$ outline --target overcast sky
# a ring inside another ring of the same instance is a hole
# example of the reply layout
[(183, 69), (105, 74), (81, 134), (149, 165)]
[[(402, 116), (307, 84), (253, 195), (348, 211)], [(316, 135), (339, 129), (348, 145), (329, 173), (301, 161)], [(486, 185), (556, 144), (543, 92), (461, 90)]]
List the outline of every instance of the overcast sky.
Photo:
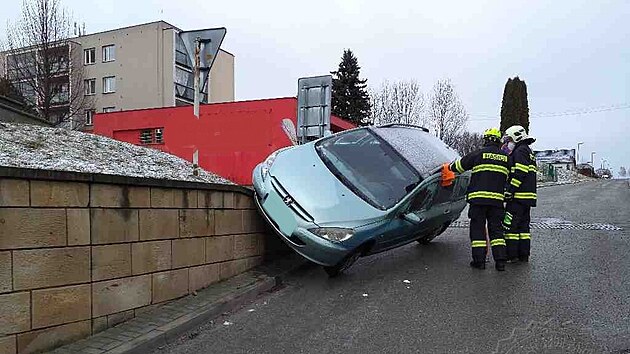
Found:
[[(163, 19), (185, 30), (226, 26), (227, 34), (222, 47), (235, 55), (236, 98), (240, 100), (296, 95), (297, 79), (302, 76), (321, 75), (336, 69), (344, 48), (351, 48), (358, 57), (362, 75), (373, 88), (384, 80), (417, 79), (426, 93), (439, 78), (451, 78), (470, 116), (469, 130), (480, 131), (489, 126), (497, 126), (502, 94), (507, 78), (517, 75), (527, 82), (531, 120), (531, 134), (538, 137), (533, 149), (575, 148), (580, 141), (583, 161), (590, 159), (590, 151), (596, 151), (596, 166), (606, 157), (615, 175), (621, 165), (630, 166), (630, 1), (582, 0), (547, 1), (524, 0), (398, 1), (321, 0), (304, 2), (298, 1), (104, 0), (97, 1), (63, 0), (76, 19), (85, 23), (89, 33)], [(19, 16), (21, 1), (10, 1), (0, 14), (1, 24)], [(626, 108), (579, 115), (549, 116), (548, 113), (570, 112), (621, 106)]]

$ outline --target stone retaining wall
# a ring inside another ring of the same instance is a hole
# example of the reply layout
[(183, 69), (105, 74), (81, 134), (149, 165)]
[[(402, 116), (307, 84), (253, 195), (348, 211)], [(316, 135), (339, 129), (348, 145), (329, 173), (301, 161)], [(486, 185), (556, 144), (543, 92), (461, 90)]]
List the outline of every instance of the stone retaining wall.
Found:
[(85, 337), (131, 318), (154, 305), (186, 295), (196, 290), (243, 272), (261, 263), (265, 247), (265, 228), (254, 207), (251, 192), (242, 187), (176, 182), (143, 180), (105, 176), (8, 169), (0, 167), (0, 353), (28, 353), (48, 349)]

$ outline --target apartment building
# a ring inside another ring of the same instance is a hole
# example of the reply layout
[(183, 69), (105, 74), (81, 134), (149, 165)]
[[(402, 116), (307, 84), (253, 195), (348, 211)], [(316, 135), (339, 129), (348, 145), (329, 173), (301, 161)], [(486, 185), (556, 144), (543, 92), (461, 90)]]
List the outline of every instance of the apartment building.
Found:
[[(60, 79), (58, 91), (63, 93), (55, 107), (61, 110), (73, 110), (72, 115), (74, 119), (84, 122), (88, 127), (92, 124), (92, 117), (95, 112), (108, 112), (125, 110), (176, 106), (193, 104), (193, 70), (190, 58), (182, 39), (179, 35), (180, 29), (164, 21), (148, 23), (91, 34), (85, 34), (71, 39), (69, 47), (59, 51), (68, 55), (60, 61), (71, 64), (63, 66), (65, 75)], [(224, 50), (220, 49), (211, 68), (207, 82), (202, 89), (201, 103), (234, 102), (234, 55)], [(77, 108), (71, 106), (67, 98), (77, 94), (76, 90), (80, 90), (90, 104)], [(19, 88), (20, 80), (9, 72), (10, 68), (5, 64), (4, 75), (16, 83)], [(68, 60), (67, 57), (75, 57), (76, 52), (81, 53), (80, 58)], [(73, 83), (78, 75), (82, 82)]]

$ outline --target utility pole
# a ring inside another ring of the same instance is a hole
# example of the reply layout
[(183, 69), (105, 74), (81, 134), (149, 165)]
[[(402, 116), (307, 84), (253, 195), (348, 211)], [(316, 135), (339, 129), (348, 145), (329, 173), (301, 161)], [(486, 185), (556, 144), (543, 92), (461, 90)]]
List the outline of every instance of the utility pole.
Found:
[(195, 40), (194, 67), (194, 115), (199, 119), (199, 111), (200, 97), (199, 93), (200, 79), (200, 62), (201, 42), (201, 38), (197, 36)]
[(591, 160), (590, 162), (594, 169), (594, 156), (596, 153), (597, 152), (592, 152), (591, 155)]
[(580, 149), (580, 145), (585, 144), (582, 142), (578, 142), (577, 147), (577, 158), (576, 165), (579, 164), (580, 164), (580, 157), (579, 153)]

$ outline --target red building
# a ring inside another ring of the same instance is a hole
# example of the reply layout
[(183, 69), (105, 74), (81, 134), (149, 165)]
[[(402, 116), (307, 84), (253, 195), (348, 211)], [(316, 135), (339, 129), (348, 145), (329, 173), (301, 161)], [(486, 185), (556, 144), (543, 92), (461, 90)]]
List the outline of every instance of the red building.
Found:
[[(177, 156), (192, 162), (194, 152), (198, 150), (199, 165), (203, 168), (242, 185), (251, 185), (251, 175), (254, 167), (275, 150), (292, 144), (281, 126), (282, 120), (289, 117), (297, 126), (297, 99), (293, 97), (200, 105), (200, 119), (194, 116), (192, 106), (146, 109), (95, 114), (93, 133), (138, 145), (148, 146)], [(354, 125), (337, 117), (331, 116), (331, 131), (336, 132), (356, 127)]]

